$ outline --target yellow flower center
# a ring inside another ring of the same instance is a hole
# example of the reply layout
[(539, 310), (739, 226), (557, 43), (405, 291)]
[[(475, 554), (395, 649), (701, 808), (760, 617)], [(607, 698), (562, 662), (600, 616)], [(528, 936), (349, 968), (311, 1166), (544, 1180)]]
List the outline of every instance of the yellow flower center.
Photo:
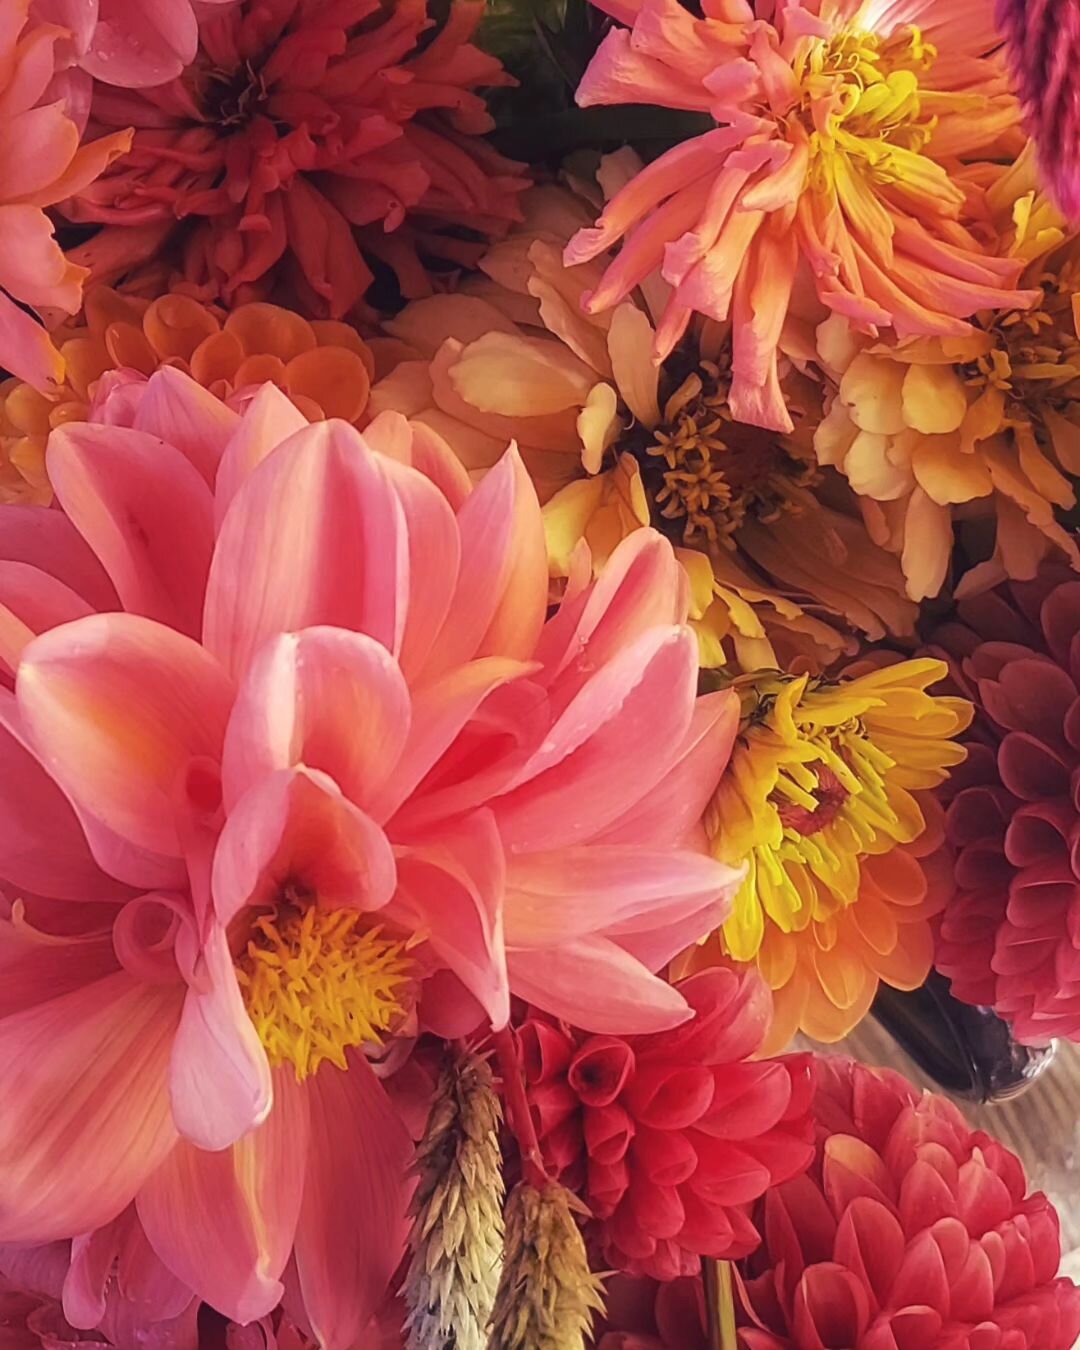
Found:
[(995, 317), (989, 329), (996, 341), (993, 349), (961, 369), (968, 384), (979, 389), (988, 385), (1030, 407), (1048, 403), (1059, 408), (1080, 398), (1080, 339), (1077, 334), (1077, 321), (1080, 316), (1080, 258), (1068, 260), (1058, 271), (1037, 278), (1043, 289), (1043, 300), (1030, 310), (1009, 312)]
[(289, 898), (254, 921), (246, 946), (234, 962), (246, 1009), (273, 1066), (291, 1063), (300, 1082), (316, 1071), (324, 1060), (346, 1069), (345, 1050), (351, 1047), (379, 1042), (404, 1013), (403, 997), (410, 980), (410, 964), (403, 954), (403, 944), (383, 937), (378, 928), (367, 927), (367, 916), (351, 909), (329, 909)]
[(708, 385), (699, 373), (691, 373), (666, 403), (662, 424), (654, 433), (654, 440), (637, 452), (645, 488), (659, 516), (657, 524), (680, 543), (734, 547), (733, 536), (749, 515), (766, 523), (801, 505), (798, 490), (814, 480), (816, 472), (812, 461), (802, 456), (794, 445), (773, 433), (733, 422), (726, 404), (727, 392), (714, 365), (702, 365)]

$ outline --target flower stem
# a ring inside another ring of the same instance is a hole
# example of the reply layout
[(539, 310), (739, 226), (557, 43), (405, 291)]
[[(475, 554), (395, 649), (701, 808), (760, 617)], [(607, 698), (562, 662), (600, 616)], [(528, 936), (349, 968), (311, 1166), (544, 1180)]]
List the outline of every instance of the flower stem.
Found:
[(516, 1038), (511, 1028), (507, 1027), (493, 1034), (492, 1039), (498, 1060), (502, 1082), (507, 1121), (518, 1145), (524, 1180), (537, 1190), (542, 1190), (549, 1179), (543, 1160), (526, 1094)]
[(710, 1350), (738, 1350), (731, 1262), (706, 1259), (703, 1263), (703, 1277), (705, 1289)]

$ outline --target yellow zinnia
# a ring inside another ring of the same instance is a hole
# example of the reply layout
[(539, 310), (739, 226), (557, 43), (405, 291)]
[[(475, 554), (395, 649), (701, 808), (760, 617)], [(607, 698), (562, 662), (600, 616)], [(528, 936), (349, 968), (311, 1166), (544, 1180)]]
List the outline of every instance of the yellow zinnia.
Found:
[(712, 945), (691, 953), (689, 964), (707, 963), (719, 956), (742, 962), (756, 961), (775, 992), (776, 1026), (771, 1044), (782, 1043), (799, 1027), (822, 1039), (839, 1039), (867, 1010), (880, 979), (902, 988), (920, 984), (930, 966), (932, 947), (927, 921), (933, 908), (917, 863), (926, 833), (937, 843), (931, 792), (966, 755), (953, 739), (970, 723), (971, 707), (964, 699), (931, 695), (927, 689), (946, 675), (944, 663), (922, 658), (862, 671), (832, 681), (765, 671), (734, 681), (743, 699), (743, 723), (731, 760), (705, 821), (716, 853), (724, 861), (749, 865), (730, 918)]

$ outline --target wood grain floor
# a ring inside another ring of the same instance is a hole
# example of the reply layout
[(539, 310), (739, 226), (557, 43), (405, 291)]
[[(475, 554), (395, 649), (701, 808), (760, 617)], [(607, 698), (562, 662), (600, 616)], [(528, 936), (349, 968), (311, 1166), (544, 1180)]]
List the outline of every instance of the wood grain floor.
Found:
[[(1012, 1148), (1024, 1162), (1032, 1189), (1044, 1190), (1058, 1209), (1062, 1226), (1063, 1270), (1080, 1283), (1080, 1046), (1061, 1044), (1053, 1062), (1022, 1096), (1010, 1102), (978, 1107), (966, 1102), (958, 1103), (970, 1121)], [(851, 1054), (866, 1063), (894, 1068), (922, 1086), (935, 1087), (877, 1023), (868, 1018), (848, 1040), (835, 1047), (811, 1047), (820, 1050)]]

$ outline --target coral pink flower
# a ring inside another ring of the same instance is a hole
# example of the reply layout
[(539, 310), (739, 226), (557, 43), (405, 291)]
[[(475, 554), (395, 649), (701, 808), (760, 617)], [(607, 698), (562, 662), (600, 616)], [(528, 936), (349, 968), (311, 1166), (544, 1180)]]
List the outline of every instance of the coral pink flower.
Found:
[(998, 45), (989, 6), (972, 0), (829, 0), (751, 6), (747, 0), (707, 0), (700, 19), (675, 0), (593, 0), (621, 22), (605, 38), (577, 90), (580, 104), (650, 103), (708, 115), (719, 125), (659, 156), (608, 202), (594, 228), (581, 231), (566, 250), (568, 264), (594, 259), (621, 239), (622, 249), (586, 302), (591, 313), (608, 309), (656, 271), (673, 289), (657, 328), (654, 355), (666, 358), (695, 313), (734, 322), (731, 412), (740, 421), (787, 431), (793, 427), (779, 385), (777, 351), (796, 280), (812, 280), (821, 301), (868, 333), (960, 335), (971, 330), (966, 318), (982, 308), (1025, 302), (1013, 289), (1021, 262), (989, 255), (972, 230), (987, 214), (978, 190), (957, 186), (948, 169), (958, 161), (1018, 150), (1018, 113), (998, 60), (985, 57)]
[(1047, 567), (1033, 583), (1018, 583), (961, 603), (957, 618), (934, 634), (935, 649), (949, 658), (955, 679), (977, 707), (965, 763), (939, 791), (947, 806), (945, 835), (955, 851), (955, 889), (941, 918), (935, 962), (960, 1000), (989, 1007), (1010, 1022), (1018, 1040), (1041, 1044), (1058, 1035), (1080, 1041), (1080, 617), (1080, 583), (1064, 568)]
[(51, 392), (64, 377), (64, 363), (33, 313), (53, 309), (74, 315), (80, 307), (86, 270), (71, 263), (53, 237), (54, 229), (45, 209), (88, 187), (131, 142), (130, 131), (117, 131), (81, 146), (79, 130), (67, 104), (52, 85), (56, 62), (53, 50), (65, 33), (54, 25), (28, 21), (29, 0), (6, 0), (0, 10), (0, 366), (44, 392)]
[(770, 992), (755, 970), (710, 969), (676, 986), (696, 1010), (696, 1019), (675, 1030), (642, 1037), (590, 1036), (534, 1016), (522, 1027), (529, 1098), (537, 1118), (542, 1149), (560, 1180), (583, 1198), (594, 1218), (587, 1228), (608, 1265), (623, 1271), (667, 1280), (699, 1271), (701, 1257), (727, 1258), (746, 1255), (761, 1239), (747, 1216), (747, 1206), (770, 1187), (804, 1170), (812, 1155), (809, 1109), (812, 1084), (808, 1055), (760, 1063), (743, 1063), (763, 1042), (771, 1014)]
[(1080, 1289), (1057, 1275), (1061, 1257), (1058, 1216), (1044, 1194), (1029, 1194), (1021, 1161), (986, 1134), (971, 1130), (955, 1107), (942, 1097), (921, 1093), (899, 1076), (841, 1059), (820, 1061), (815, 1107), (820, 1136), (813, 1170), (769, 1192), (759, 1208), (765, 1243), (746, 1263), (738, 1345), (745, 1350), (819, 1350), (828, 1345), (855, 1350), (972, 1350), (983, 1346), (1012, 1350), (1071, 1350), (1080, 1331)]
[(0, 691), (0, 873), (16, 900), (0, 930), (0, 1059), (12, 1067), (0, 1127), (0, 1243), (43, 1243), (107, 1225), (133, 1201), (153, 1250), (203, 1300), (242, 1323), (266, 1315), (281, 1299), (286, 1264), (322, 1350), (351, 1348), (378, 1306), (403, 1250), (411, 1142), (399, 1115), (399, 1066), (418, 1027), (453, 1035), (507, 1019), (511, 992), (597, 1033), (662, 1031), (691, 1016), (685, 998), (652, 972), (724, 917), (737, 875), (705, 855), (699, 819), (729, 752), (738, 710), (730, 693), (696, 699), (697, 660), (682, 572), (661, 536), (639, 531), (593, 583), (588, 562), (551, 620), (541, 510), (512, 449), (474, 492), (445, 442), (389, 413), (361, 434), (340, 420), (310, 425), (273, 385), (264, 386), (242, 418), (182, 373), (166, 367), (140, 386), (131, 426), (72, 424), (52, 433), (47, 464), (61, 510), (10, 506), (0, 512), (0, 657), (14, 675), (14, 692)]
[(191, 220), (181, 239), (186, 277), (229, 304), (263, 296), (278, 278), (291, 285), (307, 312), (340, 319), (358, 304), (373, 278), (364, 254), (382, 259), (397, 271), (406, 294), (426, 293), (430, 286), (416, 250), (455, 262), (475, 258), (481, 247), (441, 233), (446, 226), (497, 236), (518, 216), (516, 195), (526, 184), (519, 166), (503, 159), (480, 138), (493, 124), (477, 88), (508, 82), (500, 64), (469, 41), (484, 8), (474, 0), (457, 0), (440, 32), (418, 53), (418, 41), (432, 25), (423, 0), (381, 8), (375, 0), (242, 0), (203, 19), (197, 56), (178, 79), (139, 94), (98, 86), (91, 111), (91, 125), (136, 127), (132, 151), (109, 175), (66, 207), (71, 218), (116, 227), (88, 245), (88, 257), (124, 253), (115, 230), (132, 226), (132, 254), (142, 247), (141, 230)]

